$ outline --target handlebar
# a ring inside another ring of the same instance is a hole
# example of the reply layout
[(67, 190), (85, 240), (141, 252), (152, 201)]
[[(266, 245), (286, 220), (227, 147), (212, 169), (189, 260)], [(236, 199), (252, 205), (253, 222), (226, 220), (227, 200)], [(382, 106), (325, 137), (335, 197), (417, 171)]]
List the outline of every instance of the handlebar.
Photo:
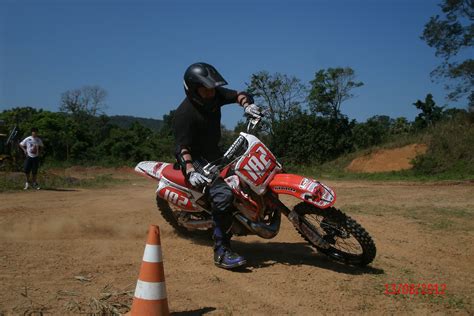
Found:
[(262, 116), (255, 118), (249, 118), (249, 121), (247, 127), (247, 133), (253, 132), (257, 127), (260, 123), (262, 119)]
[(256, 130), (256, 129), (260, 124), (261, 123), (263, 118), (265, 117), (269, 110), (268, 108), (263, 108), (261, 111), (259, 116), (257, 117), (252, 117), (247, 115), (247, 116), (249, 120), (247, 127), (247, 133), (250, 133)]
[[(207, 164), (203, 167), (203, 172), (205, 176), (209, 178), (212, 182), (216, 180), (219, 173), (222, 168), (228, 163), (234, 159), (236, 154), (245, 143), (246, 142), (245, 137), (240, 135), (229, 148), (224, 155), (220, 163), (216, 165), (212, 162)], [(251, 133), (255, 131), (260, 124), (264, 116), (262, 112), (262, 115), (257, 117), (248, 117), (247, 133)], [(207, 186), (204, 187), (203, 194), (205, 189)]]

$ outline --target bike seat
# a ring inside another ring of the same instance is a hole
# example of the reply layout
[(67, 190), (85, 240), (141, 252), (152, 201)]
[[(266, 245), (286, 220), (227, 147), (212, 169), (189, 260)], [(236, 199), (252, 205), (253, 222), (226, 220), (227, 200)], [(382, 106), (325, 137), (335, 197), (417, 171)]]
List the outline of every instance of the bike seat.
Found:
[(181, 186), (190, 188), (191, 186), (186, 180), (181, 170), (174, 169), (172, 164), (168, 165), (163, 169), (162, 174), (165, 178)]

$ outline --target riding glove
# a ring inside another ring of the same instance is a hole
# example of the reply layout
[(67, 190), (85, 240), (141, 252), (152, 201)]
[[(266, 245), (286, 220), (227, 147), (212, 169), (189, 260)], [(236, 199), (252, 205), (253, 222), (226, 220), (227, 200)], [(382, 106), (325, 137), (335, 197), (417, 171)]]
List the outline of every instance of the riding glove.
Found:
[(192, 171), (186, 175), (190, 184), (194, 187), (198, 187), (211, 182), (211, 180), (206, 177), (202, 174), (198, 172), (194, 171)]
[(260, 118), (262, 115), (262, 113), (260, 109), (257, 105), (253, 104), (248, 104), (250, 105), (246, 105), (244, 108), (245, 113), (253, 118)]

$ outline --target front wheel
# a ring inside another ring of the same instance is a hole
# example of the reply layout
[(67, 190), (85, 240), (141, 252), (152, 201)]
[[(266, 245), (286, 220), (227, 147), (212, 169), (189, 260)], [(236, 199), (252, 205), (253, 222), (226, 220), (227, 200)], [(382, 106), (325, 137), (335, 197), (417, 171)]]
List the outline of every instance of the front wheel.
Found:
[(306, 240), (320, 252), (325, 254), (337, 261), (351, 265), (364, 266), (372, 262), (376, 254), (376, 247), (371, 237), (365, 229), (354, 220), (339, 210), (333, 207), (321, 209), (309, 204), (303, 202), (295, 206), (294, 210), (300, 218), (300, 222), (323, 238), (328, 247), (323, 247), (314, 243), (306, 236), (304, 232), (298, 229), (298, 231), (302, 236)]

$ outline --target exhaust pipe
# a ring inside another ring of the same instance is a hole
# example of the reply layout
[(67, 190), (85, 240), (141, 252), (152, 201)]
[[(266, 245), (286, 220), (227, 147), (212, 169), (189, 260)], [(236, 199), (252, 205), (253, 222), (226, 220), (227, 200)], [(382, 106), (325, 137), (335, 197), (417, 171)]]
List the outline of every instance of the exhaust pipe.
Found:
[(188, 220), (190, 221), (186, 221), (180, 222), (181, 225), (186, 228), (195, 230), (202, 229), (208, 229), (213, 227), (214, 225), (213, 221), (211, 220)]
[(279, 231), (281, 220), (281, 213), (277, 210), (271, 220), (270, 224), (267, 224), (259, 222), (253, 222), (248, 219), (239, 213), (235, 214), (235, 218), (240, 222), (249, 230), (261, 237), (265, 239), (270, 239), (276, 236)]

